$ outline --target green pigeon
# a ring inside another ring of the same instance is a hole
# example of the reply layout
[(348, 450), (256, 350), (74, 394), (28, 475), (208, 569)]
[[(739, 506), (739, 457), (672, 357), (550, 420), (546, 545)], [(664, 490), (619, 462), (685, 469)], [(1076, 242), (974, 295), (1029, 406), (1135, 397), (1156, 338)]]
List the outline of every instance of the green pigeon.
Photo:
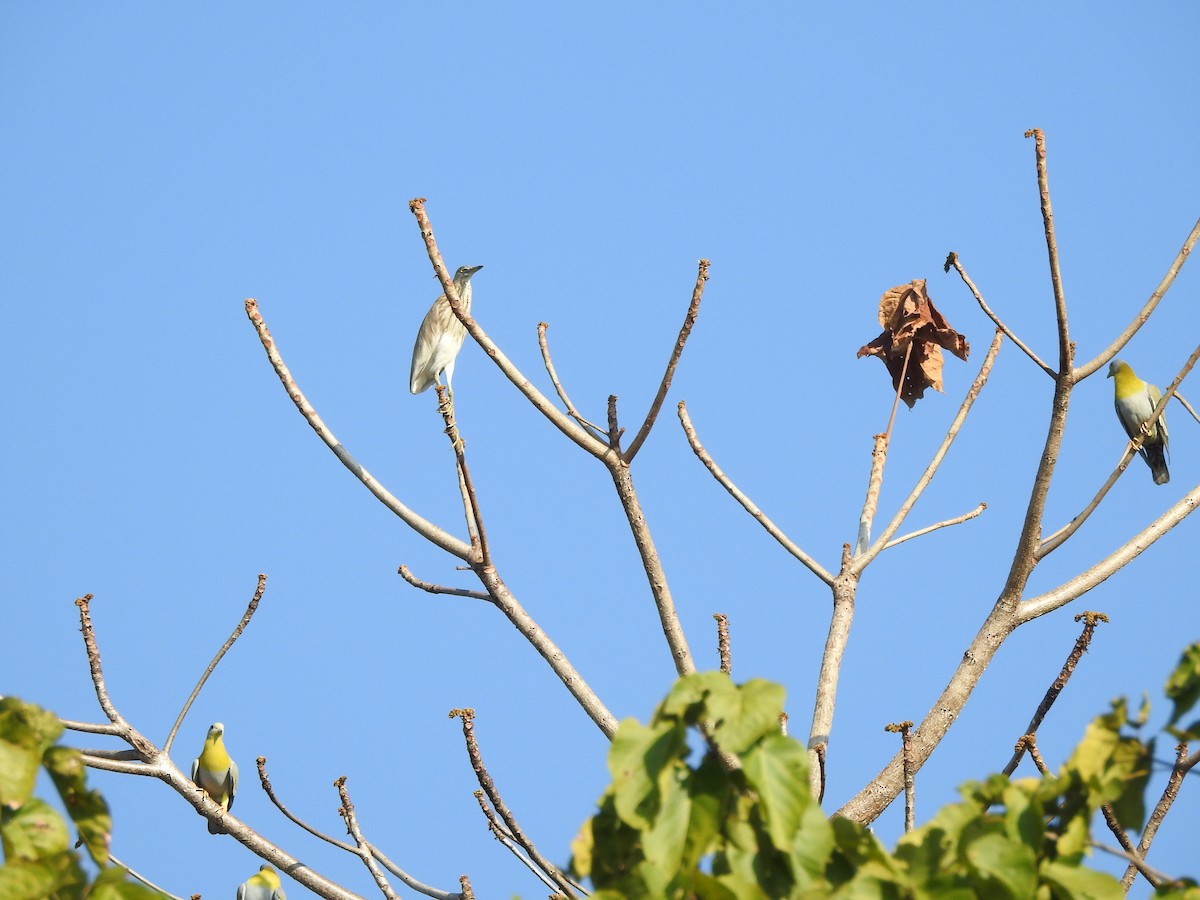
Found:
[[(1110, 365), (1108, 376), (1114, 379), (1116, 412), (1125, 431), (1131, 439), (1143, 435), (1142, 427), (1161, 398), (1161, 392), (1159, 388), (1140, 379), (1128, 364), (1120, 360), (1113, 360)], [(1139, 453), (1150, 467), (1155, 485), (1165, 484), (1170, 480), (1166, 457), (1168, 442), (1167, 426), (1164, 413), (1147, 431)]]
[[(210, 726), (200, 756), (193, 761), (190, 778), (224, 809), (228, 810), (232, 806), (238, 783), (238, 768), (229, 755), (223, 741), (224, 726), (218, 722)], [(208, 831), (213, 834), (229, 833), (216, 821), (211, 818), (208, 822)]]
[(270, 865), (263, 864), (258, 872), (237, 888), (236, 900), (286, 900), (286, 896), (281, 886), (280, 877)]

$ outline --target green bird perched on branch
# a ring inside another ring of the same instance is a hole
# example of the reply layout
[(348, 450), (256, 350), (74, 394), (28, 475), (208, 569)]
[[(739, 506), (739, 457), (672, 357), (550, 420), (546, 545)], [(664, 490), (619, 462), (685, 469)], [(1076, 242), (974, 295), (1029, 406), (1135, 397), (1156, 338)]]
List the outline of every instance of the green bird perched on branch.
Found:
[(260, 871), (237, 888), (236, 900), (286, 900), (286, 893), (282, 890), (279, 876), (270, 865), (265, 864), (260, 867)]
[[(217, 803), (227, 810), (231, 808), (238, 783), (238, 768), (229, 755), (224, 745), (223, 736), (224, 729), (222, 723), (214, 723), (209, 729), (200, 755), (193, 762), (191, 769), (191, 779), (200, 787)], [(213, 834), (229, 833), (211, 818), (208, 823), (208, 831)]]
[(1169, 473), (1166, 458), (1168, 437), (1165, 414), (1143, 432), (1143, 427), (1161, 398), (1161, 392), (1159, 388), (1140, 379), (1128, 364), (1120, 360), (1113, 360), (1110, 365), (1108, 376), (1114, 379), (1116, 412), (1125, 431), (1132, 440), (1145, 434), (1139, 453), (1151, 469), (1155, 485), (1160, 485), (1169, 482)]

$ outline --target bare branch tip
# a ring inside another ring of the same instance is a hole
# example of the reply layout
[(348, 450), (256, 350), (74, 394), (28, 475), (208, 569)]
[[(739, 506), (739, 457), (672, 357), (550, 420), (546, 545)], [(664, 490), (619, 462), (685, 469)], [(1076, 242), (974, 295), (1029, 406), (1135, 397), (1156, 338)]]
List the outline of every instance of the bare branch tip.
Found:
[(475, 710), (472, 708), (456, 708), (449, 711), (448, 718), (461, 718), (466, 723), (470, 723), (475, 714)]
[(950, 250), (944, 264), (944, 272), (948, 273), (951, 268), (955, 266), (958, 260), (958, 256), (956, 252)]

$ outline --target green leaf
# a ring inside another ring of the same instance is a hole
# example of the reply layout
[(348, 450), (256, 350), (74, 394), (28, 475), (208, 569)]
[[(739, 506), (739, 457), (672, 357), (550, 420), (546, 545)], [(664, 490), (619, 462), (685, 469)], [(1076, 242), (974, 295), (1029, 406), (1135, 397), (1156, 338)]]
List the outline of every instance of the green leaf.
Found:
[(813, 802), (809, 784), (807, 750), (794, 739), (776, 733), (766, 737), (757, 747), (743, 755), (743, 770), (748, 781), (757, 792), (768, 835), (773, 845), (781, 851), (789, 851), (805, 811)]
[(1092, 721), (1087, 727), (1083, 740), (1078, 744), (1067, 763), (1068, 767), (1074, 768), (1086, 782), (1098, 778), (1107, 766), (1118, 743), (1118, 732), (1106, 722), (1107, 717), (1101, 717)]
[(38, 767), (45, 751), (62, 735), (63, 728), (57, 717), (35, 705), (26, 703), (15, 697), (0, 698), (0, 806), (14, 809), (25, 803), (32, 795)]
[(55, 746), (48, 749), (43, 758), (43, 763), (51, 778), (69, 815), (74, 823), (93, 861), (101, 867), (107, 865), (112, 822), (107, 804), (99, 792), (87, 790), (85, 769), (80, 752), (72, 748)]
[(706, 718), (712, 717), (712, 711), (705, 712), (704, 707), (711, 702), (721, 704), (720, 698), (735, 694), (737, 689), (728, 675), (719, 671), (707, 671), (687, 675), (677, 680), (657, 711), (655, 721), (670, 719), (690, 725), (697, 725)]
[(678, 769), (665, 769), (658, 780), (659, 808), (651, 827), (642, 831), (642, 848), (647, 862), (663, 874), (664, 883), (674, 877), (680, 870), (688, 833), (691, 804), (687, 783), (686, 766)]
[(761, 679), (752, 679), (741, 686), (732, 697), (721, 696), (722, 704), (710, 703), (709, 708), (716, 722), (712, 738), (722, 750), (741, 755), (762, 738), (780, 734), (779, 718), (783, 708), (785, 693), (783, 686)]
[(1044, 834), (1044, 810), (1037, 797), (1036, 782), (1032, 779), (1023, 779), (1009, 785), (1002, 796), (1005, 809), (1005, 830), (1009, 839), (1029, 847), (1036, 852), (1041, 845)]
[(1127, 829), (1140, 833), (1145, 819), (1145, 791), (1149, 781), (1153, 760), (1154, 740), (1144, 743), (1133, 738), (1122, 738), (1114, 754), (1113, 769), (1116, 777), (1115, 795), (1110, 801), (1117, 820)]
[(86, 877), (79, 865), (77, 855), (69, 851), (64, 852), (35, 862), (25, 861), (15, 861), (10, 857), (6, 863), (0, 867), (0, 900), (42, 900), (53, 895), (60, 900), (71, 900), (82, 896)]
[(1200, 701), (1200, 641), (1186, 648), (1182, 654), (1179, 663), (1166, 682), (1165, 695), (1175, 704), (1168, 725), (1174, 725)]
[(794, 876), (798, 885), (813, 884), (822, 880), (834, 848), (834, 839), (833, 830), (828, 819), (818, 805), (810, 802), (805, 809), (793, 841), (790, 854)]
[(1040, 881), (1051, 887), (1055, 897), (1061, 900), (1124, 900), (1125, 894), (1119, 882), (1113, 877), (1095, 870), (1055, 861), (1043, 861), (1039, 869)]
[(1031, 848), (1000, 833), (993, 832), (983, 835), (969, 843), (964, 849), (964, 856), (982, 896), (1020, 900), (1033, 896), (1037, 883), (1037, 862), (1035, 854)]
[(621, 721), (608, 755), (608, 766), (613, 778), (612, 787), (616, 811), (623, 821), (637, 829), (649, 828), (658, 810), (659, 799), (657, 781), (664, 768), (672, 764), (682, 764), (678, 761), (687, 754), (686, 733), (682, 726), (665, 723), (644, 727), (633, 718)]
[(60, 814), (43, 801), (34, 797), (15, 812), (4, 811), (0, 816), (0, 833), (6, 860), (37, 861), (66, 851), (70, 846), (70, 839), (67, 827)]
[(690, 776), (688, 786), (691, 801), (683, 857), (681, 864), (688, 869), (697, 869), (702, 859), (712, 853), (721, 834), (722, 820), (731, 787), (729, 776), (710, 754)]

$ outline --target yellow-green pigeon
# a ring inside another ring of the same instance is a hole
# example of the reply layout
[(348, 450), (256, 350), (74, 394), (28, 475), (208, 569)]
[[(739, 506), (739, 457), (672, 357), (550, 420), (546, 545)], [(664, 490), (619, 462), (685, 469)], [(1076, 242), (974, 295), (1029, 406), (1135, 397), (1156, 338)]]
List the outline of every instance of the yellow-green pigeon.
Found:
[(263, 864), (258, 872), (237, 888), (236, 900), (286, 900), (286, 896), (281, 887), (281, 883), (278, 873), (269, 865)]
[[(218, 722), (210, 726), (200, 756), (193, 761), (191, 769), (191, 779), (208, 794), (210, 798), (227, 810), (232, 806), (238, 783), (238, 768), (229, 755), (223, 741), (224, 726)], [(217, 822), (210, 818), (207, 829), (213, 834), (229, 833)]]
[[(1161, 398), (1159, 388), (1140, 379), (1128, 364), (1120, 360), (1113, 360), (1110, 365), (1108, 376), (1114, 379), (1116, 412), (1125, 431), (1131, 439), (1143, 435), (1142, 427)], [(1169, 473), (1166, 458), (1168, 435), (1165, 414), (1145, 431), (1145, 439), (1139, 452), (1150, 468), (1153, 476), (1154, 483), (1160, 485), (1169, 482)]]

